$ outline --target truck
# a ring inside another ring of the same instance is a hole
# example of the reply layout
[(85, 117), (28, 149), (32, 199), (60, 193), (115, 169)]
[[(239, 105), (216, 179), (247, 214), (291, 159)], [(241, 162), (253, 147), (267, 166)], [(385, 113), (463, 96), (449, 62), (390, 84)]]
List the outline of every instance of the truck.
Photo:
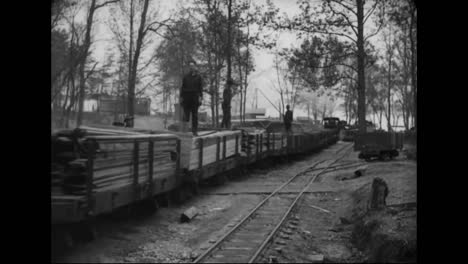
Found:
[(373, 131), (375, 132), (357, 133), (354, 138), (355, 145), (354, 146), (354, 151), (360, 151), (358, 158), (369, 161), (373, 158), (377, 158), (381, 160), (392, 159), (399, 155), (399, 150), (403, 149), (403, 133), (380, 131)]

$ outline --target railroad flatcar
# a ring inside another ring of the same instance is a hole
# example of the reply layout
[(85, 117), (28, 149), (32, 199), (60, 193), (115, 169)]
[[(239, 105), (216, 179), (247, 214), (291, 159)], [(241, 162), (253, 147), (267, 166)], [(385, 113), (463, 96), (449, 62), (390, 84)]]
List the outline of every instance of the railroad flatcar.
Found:
[(170, 198), (181, 200), (186, 191), (196, 191), (199, 182), (269, 157), (303, 154), (321, 149), (338, 141), (338, 129), (313, 128), (293, 124), (293, 133), (283, 133), (281, 122), (266, 122), (259, 127), (241, 127), (231, 130), (200, 131), (199, 137), (193, 137), (188, 133), (183, 133), (116, 127), (81, 127), (77, 129), (61, 131), (52, 136), (51, 206), (53, 230), (60, 230), (61, 234), (69, 235), (66, 230), (88, 223), (96, 216), (113, 212), (118, 209), (144, 203), (151, 210), (156, 210), (158, 201)]

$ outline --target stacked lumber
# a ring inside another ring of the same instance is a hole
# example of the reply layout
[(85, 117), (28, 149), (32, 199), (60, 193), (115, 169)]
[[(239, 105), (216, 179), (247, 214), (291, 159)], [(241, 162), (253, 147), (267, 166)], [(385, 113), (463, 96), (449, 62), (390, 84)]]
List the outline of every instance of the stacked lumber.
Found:
[[(138, 183), (148, 182), (150, 178), (149, 171), (150, 160), (149, 157), (149, 142), (141, 142), (139, 145), (137, 165), (135, 163), (134, 156), (135, 146), (131, 143), (114, 143), (100, 144), (100, 150), (93, 162), (93, 183), (96, 189), (114, 186), (128, 185), (134, 183), (135, 167), (138, 166)], [(153, 179), (160, 178), (167, 178), (175, 174), (176, 166), (176, 160), (175, 156), (177, 144), (175, 140), (167, 140), (163, 141), (155, 141), (153, 147)], [(106, 151), (102, 151), (104, 146)]]
[(286, 147), (287, 145), (286, 135), (285, 135), (282, 133), (270, 133), (270, 150), (275, 149), (273, 150), (278, 150)]
[[(65, 194), (84, 194), (86, 189), (86, 180), (89, 174), (88, 167), (87, 151), (79, 151), (87, 148), (89, 142), (93, 142), (95, 150), (91, 168), (93, 189), (95, 191), (115, 188), (121, 186), (133, 184), (136, 176), (135, 169), (139, 170), (136, 178), (139, 183), (147, 182), (150, 178), (150, 145), (149, 141), (153, 141), (153, 153), (152, 158), (153, 170), (152, 179), (167, 178), (175, 175), (177, 160), (177, 137), (169, 134), (150, 135), (128, 131), (106, 129), (91, 127), (80, 127), (80, 134), (60, 131), (62, 137), (67, 134), (80, 137), (70, 139), (76, 145), (73, 149), (67, 146), (65, 154), (72, 151), (81, 153), (71, 153), (72, 160), (53, 160), (53, 171), (51, 175), (53, 187), (61, 186)], [(136, 145), (138, 145), (138, 153), (136, 153)], [(136, 160), (135, 154), (139, 155)]]
[(87, 136), (96, 135), (129, 135), (142, 134), (139, 132), (132, 131), (129, 129), (122, 129), (124, 128), (119, 129), (107, 128), (98, 127), (80, 126), (79, 129), (83, 130), (86, 134)]
[[(258, 144), (260, 144), (260, 137), (264, 138), (262, 142), (262, 143), (266, 144), (266, 133), (264, 129), (246, 128), (243, 129), (242, 151), (246, 153), (248, 155), (254, 155), (257, 153), (257, 142), (259, 142)], [(260, 145), (258, 151), (261, 152), (263, 148), (264, 149), (266, 150), (266, 146)], [(258, 137), (258, 141), (257, 140)]]
[[(222, 131), (206, 131), (200, 132), (198, 137), (192, 137), (191, 146), (188, 152), (190, 155), (187, 163), (180, 166), (186, 167), (190, 170), (199, 168), (200, 162), (200, 150), (202, 151), (202, 166), (204, 166), (215, 162), (219, 160), (223, 160), (223, 153), (225, 153), (225, 158), (228, 158), (236, 154), (236, 136), (238, 137), (237, 150), (240, 154), (242, 138), (241, 131), (233, 131), (226, 130)], [(191, 143), (187, 141), (182, 144), (182, 153), (184, 148), (187, 149), (187, 143)], [(201, 149), (201, 139), (203, 139), (203, 148)], [(226, 146), (224, 150), (224, 137), (226, 141)], [(219, 152), (218, 149), (218, 141), (219, 143)]]
[(265, 129), (260, 129), (253, 127), (239, 127), (243, 130), (243, 134), (242, 151), (249, 155), (255, 155), (257, 151), (257, 137), (259, 137), (259, 144), (261, 144), (258, 149), (259, 153), (269, 150), (278, 150), (287, 146), (287, 139), (286, 135), (282, 132), (270, 132), (268, 140), (268, 134)]

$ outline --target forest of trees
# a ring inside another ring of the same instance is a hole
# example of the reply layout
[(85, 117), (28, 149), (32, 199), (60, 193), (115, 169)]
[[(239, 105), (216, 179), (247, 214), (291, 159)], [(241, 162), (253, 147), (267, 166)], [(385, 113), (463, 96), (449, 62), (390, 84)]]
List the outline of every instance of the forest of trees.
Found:
[[(255, 88), (250, 83), (255, 68), (254, 53), (259, 50), (266, 50), (274, 55), (273, 67), (276, 77), (269, 85), (279, 94), (280, 101), (274, 103), (279, 115), (283, 114), (288, 103), (292, 109), (302, 109), (316, 120), (331, 114), (338, 109), (344, 110), (347, 123), (357, 122), (361, 131), (365, 128), (365, 120), (371, 120), (381, 128), (383, 124), (390, 129), (402, 122), (406, 130), (416, 126), (417, 48), (417, 10), (414, 0), (399, 0), (379, 1), (351, 0), (297, 1), (298, 13), (292, 17), (286, 16), (272, 1), (232, 0), (192, 0), (190, 5), (179, 3), (172, 13), (163, 12), (162, 1), (136, 0), (57, 0), (52, 2), (51, 31), (51, 109), (60, 112), (60, 125), (68, 128), (72, 115), (78, 125), (82, 124), (84, 95), (97, 92), (107, 78), (118, 85), (109, 93), (125, 99), (127, 115), (134, 116), (135, 99), (145, 95), (158, 102), (158, 110), (164, 113), (173, 112), (173, 105), (177, 103), (179, 89), (190, 58), (196, 61), (204, 81), (204, 104), (210, 111), (212, 125), (216, 127), (231, 127), (231, 98), (238, 98), (236, 113), (240, 113), (241, 122), (245, 118), (248, 96)], [(293, 48), (280, 48), (269, 32), (290, 32), (296, 34), (299, 45)], [(105, 42), (108, 47), (105, 61), (96, 60), (94, 53), (97, 42)], [(98, 27), (106, 27), (112, 36), (105, 40), (96, 33)]]

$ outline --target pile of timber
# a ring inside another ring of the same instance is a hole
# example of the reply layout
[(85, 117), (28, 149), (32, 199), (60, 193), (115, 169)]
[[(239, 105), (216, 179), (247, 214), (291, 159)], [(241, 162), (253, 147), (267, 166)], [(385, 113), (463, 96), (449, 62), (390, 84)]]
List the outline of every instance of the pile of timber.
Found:
[[(200, 150), (202, 153), (202, 166), (208, 165), (217, 161), (234, 156), (236, 153), (236, 136), (238, 137), (237, 144), (237, 150), (239, 154), (241, 150), (242, 135), (240, 130), (235, 131), (229, 130), (223, 130), (221, 131), (200, 131), (198, 136), (193, 137), (191, 133), (175, 133), (181, 140), (181, 167), (190, 170), (199, 168), (200, 164)], [(225, 148), (224, 147), (224, 140), (226, 141)], [(218, 141), (219, 143), (219, 150), (218, 147)]]
[[(273, 150), (278, 150), (287, 146), (287, 138), (285, 134), (281, 132), (269, 133), (269, 139), (268, 134), (264, 129), (259, 129), (251, 127), (245, 127), (241, 130), (243, 130), (243, 134), (242, 151), (249, 155), (255, 155), (257, 152), (257, 147), (259, 154), (268, 150), (268, 149)], [(256, 145), (258, 141), (258, 146)]]
[(271, 133), (270, 136), (270, 149), (278, 150), (287, 147), (287, 135), (282, 133)]
[[(242, 151), (246, 153), (248, 156), (257, 154), (257, 149), (258, 147), (258, 152), (262, 152), (263, 144), (266, 144), (266, 141), (261, 143), (264, 143), (260, 145), (260, 138), (263, 136), (266, 140), (266, 131), (263, 129), (259, 129), (252, 127), (245, 127), (247, 128), (242, 128), (243, 130), (243, 135), (242, 133), (243, 138), (242, 143)], [(258, 143), (259, 145), (257, 145), (257, 141)], [(266, 145), (265, 148), (266, 150)]]
[[(95, 150), (91, 171), (93, 176), (92, 185), (94, 191), (98, 191), (133, 184), (136, 174), (138, 183), (147, 182), (150, 178), (149, 140), (153, 141), (153, 151), (152, 160), (153, 168), (152, 179), (167, 178), (176, 173), (177, 151), (177, 137), (170, 134), (149, 135), (138, 132), (90, 127), (81, 127), (72, 131), (60, 131), (54, 135), (57, 148), (53, 149), (52, 170), (51, 176), (53, 189), (60, 188), (64, 194), (84, 194), (86, 187), (86, 179), (89, 174), (88, 167), (87, 145), (93, 141)], [(135, 160), (135, 141), (138, 141), (138, 158)], [(61, 159), (56, 157), (68, 156), (68, 159)], [(134, 170), (138, 169), (138, 175)]]

